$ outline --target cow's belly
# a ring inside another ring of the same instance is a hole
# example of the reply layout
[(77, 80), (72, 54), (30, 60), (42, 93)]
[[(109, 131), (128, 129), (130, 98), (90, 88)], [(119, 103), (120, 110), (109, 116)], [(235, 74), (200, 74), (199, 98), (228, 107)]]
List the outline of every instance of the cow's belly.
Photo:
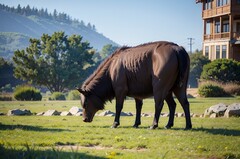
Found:
[(133, 97), (135, 98), (142, 99), (150, 97), (154, 94), (153, 93), (152, 83), (148, 82), (150, 83), (133, 81), (129, 83), (128, 84), (128, 91), (127, 96)]

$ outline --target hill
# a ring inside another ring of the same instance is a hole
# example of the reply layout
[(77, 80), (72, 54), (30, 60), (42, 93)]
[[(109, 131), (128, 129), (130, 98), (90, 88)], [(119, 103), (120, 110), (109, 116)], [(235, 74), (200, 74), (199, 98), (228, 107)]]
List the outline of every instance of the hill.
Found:
[[(67, 35), (78, 34), (82, 35), (84, 41), (88, 41), (94, 49), (101, 50), (103, 46), (107, 44), (118, 45), (114, 42), (103, 35), (99, 33), (95, 30), (95, 26), (91, 27), (82, 24), (76, 20), (61, 21), (56, 19), (47, 18), (42, 16), (34, 15), (30, 15), (28, 16), (17, 13), (10, 10), (9, 11), (0, 7), (0, 22), (1, 20), (0, 27), (0, 56), (7, 58), (11, 57), (13, 53), (16, 49), (22, 49), (27, 47), (28, 45), (29, 38), (39, 38), (43, 33), (47, 34), (51, 34), (57, 31), (64, 31)], [(65, 15), (67, 14), (62, 14)]]

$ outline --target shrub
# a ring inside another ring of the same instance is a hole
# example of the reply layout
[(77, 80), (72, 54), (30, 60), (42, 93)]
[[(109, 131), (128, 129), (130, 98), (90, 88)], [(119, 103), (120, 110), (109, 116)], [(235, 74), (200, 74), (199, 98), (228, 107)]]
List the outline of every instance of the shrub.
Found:
[(68, 95), (68, 100), (80, 100), (80, 95), (79, 91), (75, 90), (73, 90), (69, 92)]
[(201, 86), (200, 86), (198, 90), (199, 95), (202, 97), (225, 97), (230, 95), (226, 93), (223, 88), (220, 87), (216, 85), (210, 84), (206, 84)]
[(219, 82), (229, 82), (240, 83), (240, 62), (235, 61), (231, 59), (217, 59), (206, 65), (204, 65), (203, 70), (203, 71), (201, 74), (201, 79), (218, 81)]
[(65, 95), (63, 93), (59, 92), (53, 92), (53, 93), (50, 98), (50, 100), (66, 100)]
[(25, 101), (40, 101), (42, 98), (42, 96), (39, 90), (33, 87), (29, 86), (20, 86), (16, 87), (16, 88), (14, 92), (14, 97), (16, 100)]

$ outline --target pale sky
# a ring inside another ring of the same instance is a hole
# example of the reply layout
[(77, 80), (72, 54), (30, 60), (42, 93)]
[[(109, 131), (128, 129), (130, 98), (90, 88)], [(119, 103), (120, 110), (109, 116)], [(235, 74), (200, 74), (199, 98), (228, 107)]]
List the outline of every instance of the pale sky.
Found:
[(196, 4), (194, 0), (167, 0), (169, 1), (161, 0), (0, 0), (0, 3), (10, 6), (17, 6), (19, 3), (22, 7), (29, 4), (31, 7), (35, 7), (39, 9), (43, 8), (47, 8), (50, 13), (55, 9), (59, 12), (64, 12), (76, 19), (83, 20), (86, 24), (89, 22), (95, 25), (98, 32), (101, 33), (112, 40), (121, 45), (133, 46), (144, 43), (163, 40), (167, 41), (171, 41), (183, 46), (189, 51), (188, 38), (194, 38), (193, 50), (198, 49), (202, 49), (202, 29), (201, 4)]

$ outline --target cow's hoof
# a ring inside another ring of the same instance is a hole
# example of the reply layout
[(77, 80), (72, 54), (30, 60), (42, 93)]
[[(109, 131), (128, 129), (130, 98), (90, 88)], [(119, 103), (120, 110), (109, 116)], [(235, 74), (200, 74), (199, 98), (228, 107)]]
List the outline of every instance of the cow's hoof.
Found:
[(133, 128), (139, 128), (139, 125), (135, 124), (134, 123)]
[(167, 129), (171, 129), (172, 126), (167, 125), (163, 128)]
[(151, 125), (149, 129), (152, 130), (158, 128), (158, 126), (156, 125), (152, 125), (152, 127)]
[(111, 127), (112, 128), (117, 128), (120, 124), (116, 122), (115, 121)]

